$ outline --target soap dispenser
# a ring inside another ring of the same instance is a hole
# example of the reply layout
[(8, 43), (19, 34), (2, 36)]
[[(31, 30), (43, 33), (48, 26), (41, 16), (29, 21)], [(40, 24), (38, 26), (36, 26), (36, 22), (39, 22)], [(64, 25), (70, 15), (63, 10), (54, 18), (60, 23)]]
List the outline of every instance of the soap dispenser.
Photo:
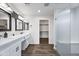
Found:
[(8, 37), (8, 33), (6, 31), (4, 34), (4, 38), (7, 38)]

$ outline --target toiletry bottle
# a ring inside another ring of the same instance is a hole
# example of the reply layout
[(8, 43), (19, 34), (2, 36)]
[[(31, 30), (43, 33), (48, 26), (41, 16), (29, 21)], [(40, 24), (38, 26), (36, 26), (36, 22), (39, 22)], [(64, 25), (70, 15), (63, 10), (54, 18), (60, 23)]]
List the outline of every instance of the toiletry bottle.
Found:
[(7, 32), (4, 33), (4, 38), (7, 38), (8, 36)]

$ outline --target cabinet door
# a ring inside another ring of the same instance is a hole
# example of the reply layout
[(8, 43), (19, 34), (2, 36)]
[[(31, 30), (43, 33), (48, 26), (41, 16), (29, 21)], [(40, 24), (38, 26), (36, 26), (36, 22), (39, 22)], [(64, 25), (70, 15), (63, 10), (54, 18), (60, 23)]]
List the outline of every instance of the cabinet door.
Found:
[(27, 40), (24, 40), (22, 43), (22, 48), (20, 49), (25, 50), (28, 46), (29, 44)]
[(29, 34), (29, 37), (27, 39), (29, 44), (33, 44), (34, 41), (33, 40), (31, 34)]
[(1, 52), (0, 51), (0, 56), (9, 56), (9, 49), (8, 48), (6, 49)]
[(31, 40), (33, 43), (31, 36), (31, 34), (27, 34), (29, 35), (25, 36), (25, 38), (29, 45), (30, 43), (31, 45)]
[(10, 49), (9, 55), (12, 56), (21, 56), (21, 42), (17, 42), (11, 46)]

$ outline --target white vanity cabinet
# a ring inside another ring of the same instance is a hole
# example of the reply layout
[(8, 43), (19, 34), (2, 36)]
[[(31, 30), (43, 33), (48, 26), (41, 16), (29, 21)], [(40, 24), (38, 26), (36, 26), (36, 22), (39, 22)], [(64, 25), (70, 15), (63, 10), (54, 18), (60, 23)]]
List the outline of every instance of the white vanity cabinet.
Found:
[(27, 40), (24, 40), (21, 44), (22, 48), (21, 46), (21, 49), (24, 50), (28, 47), (29, 44)]
[(33, 44), (33, 42), (31, 34), (29, 34), (28, 37), (26, 35), (26, 40), (27, 40), (29, 44)]
[(9, 48), (6, 49), (0, 52), (0, 56), (9, 56)]
[(12, 44), (6, 48), (2, 51), (0, 52), (0, 56), (21, 56), (21, 42), (17, 42), (17, 43)]
[(17, 42), (13, 44), (9, 47), (9, 56), (21, 56), (21, 42)]
[(8, 38), (1, 41), (0, 42), (1, 43), (0, 46), (0, 56), (21, 56), (21, 50), (25, 50), (28, 46), (30, 43), (30, 34), (24, 35), (26, 34), (22, 35), (19, 35), (15, 37)]
[(30, 34), (27, 35), (23, 38), (26, 40), (22, 41), (21, 45), (22, 43), (22, 48), (20, 49), (25, 50), (27, 48), (30, 43), (29, 41), (30, 39)]

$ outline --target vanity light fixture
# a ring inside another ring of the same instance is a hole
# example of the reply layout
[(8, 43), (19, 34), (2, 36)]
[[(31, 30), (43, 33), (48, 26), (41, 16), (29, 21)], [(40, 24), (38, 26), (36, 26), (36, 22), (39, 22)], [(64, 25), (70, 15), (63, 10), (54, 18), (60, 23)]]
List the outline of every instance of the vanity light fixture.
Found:
[(0, 3), (0, 6), (8, 11), (13, 12), (13, 10), (5, 3)]
[(5, 7), (5, 8), (8, 7), (5, 3), (0, 3), (0, 6)]
[(9, 6), (7, 9), (12, 12), (12, 10)]
[(18, 18), (22, 20), (23, 19), (24, 19), (22, 16), (18, 16)]

